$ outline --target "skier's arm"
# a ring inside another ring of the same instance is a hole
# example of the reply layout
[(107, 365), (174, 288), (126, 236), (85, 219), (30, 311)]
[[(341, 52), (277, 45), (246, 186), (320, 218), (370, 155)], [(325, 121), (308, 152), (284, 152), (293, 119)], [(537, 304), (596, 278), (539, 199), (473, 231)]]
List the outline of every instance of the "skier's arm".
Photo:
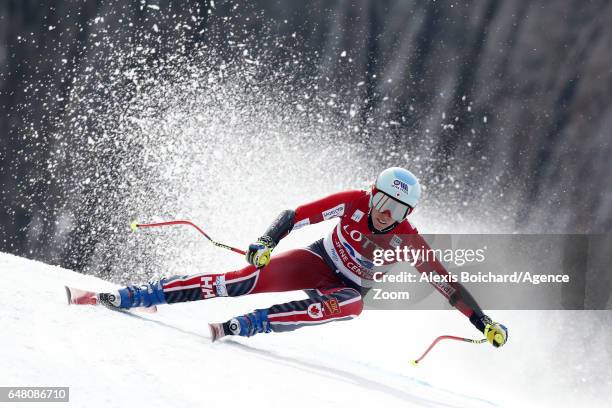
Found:
[(271, 253), (274, 248), (292, 229), (296, 229), (308, 224), (312, 224), (336, 217), (342, 216), (349, 203), (365, 194), (364, 191), (357, 190), (338, 193), (310, 203), (300, 206), (295, 210), (285, 210), (279, 214), (261, 237), (254, 243), (249, 246), (246, 255), (246, 261), (258, 267), (263, 267), (267, 265), (270, 259)]
[(293, 222), (295, 217), (295, 210), (283, 210), (277, 217), (268, 228), (263, 235), (270, 238), (276, 247), (282, 238), (283, 238), (290, 232), (293, 226)]
[(275, 246), (287, 235), (294, 229), (297, 229), (305, 225), (313, 224), (336, 217), (342, 216), (350, 202), (362, 196), (366, 192), (359, 190), (354, 190), (337, 193), (310, 203), (305, 204), (298, 207), (294, 210), (285, 210), (281, 212), (268, 228), (263, 235), (269, 237)]
[[(430, 282), (439, 292), (449, 300), (449, 303), (466, 316), (474, 326), (486, 336), (488, 341), (496, 347), (505, 344), (507, 337), (507, 329), (502, 325), (493, 322), (482, 310), (476, 301), (466, 288), (460, 282), (453, 282), (448, 279), (441, 282)], [(424, 274), (428, 274), (432, 272), (445, 277), (449, 276), (449, 272), (446, 269), (436, 258), (431, 259), (426, 259), (421, 262), (417, 262), (415, 266), (420, 273)], [(420, 235), (416, 234), (413, 245), (426, 251), (431, 248)]]
[(303, 226), (317, 223), (344, 215), (351, 203), (367, 194), (367, 192), (360, 190), (350, 190), (331, 195), (315, 201), (299, 206), (295, 211), (295, 215), (293, 225), (293, 229), (297, 229)]

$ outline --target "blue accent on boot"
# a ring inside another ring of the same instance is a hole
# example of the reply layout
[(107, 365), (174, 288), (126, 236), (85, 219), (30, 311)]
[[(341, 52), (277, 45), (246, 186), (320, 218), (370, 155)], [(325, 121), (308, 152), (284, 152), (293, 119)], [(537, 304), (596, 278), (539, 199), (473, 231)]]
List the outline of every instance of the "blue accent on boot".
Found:
[(240, 324), (240, 331), (238, 335), (246, 337), (250, 337), (258, 333), (267, 333), (271, 332), (270, 325), (268, 319), (268, 309), (258, 309), (253, 312), (240, 316), (236, 317)]
[(128, 309), (134, 307), (147, 307), (159, 304), (164, 304), (166, 301), (161, 281), (157, 281), (155, 282), (149, 282), (148, 284), (140, 286), (129, 286), (119, 290), (121, 302), (119, 307)]
[(132, 292), (129, 287), (119, 289), (119, 293), (121, 301), (119, 307), (122, 308), (130, 308), (132, 305)]

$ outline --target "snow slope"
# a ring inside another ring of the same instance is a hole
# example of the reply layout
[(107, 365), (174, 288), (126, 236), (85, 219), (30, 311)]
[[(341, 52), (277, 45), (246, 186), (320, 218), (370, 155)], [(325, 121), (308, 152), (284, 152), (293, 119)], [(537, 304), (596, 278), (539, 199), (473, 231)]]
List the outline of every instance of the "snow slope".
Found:
[[(476, 332), (457, 311), (406, 311), (398, 312), (366, 311), (355, 321), (312, 327), (291, 333), (261, 335), (248, 339), (238, 338), (211, 344), (206, 322), (223, 320), (235, 314), (303, 295), (295, 293), (255, 295), (238, 299), (219, 299), (160, 307), (159, 313), (137, 317), (112, 312), (101, 307), (67, 306), (63, 285), (100, 290), (114, 286), (97, 278), (5, 254), (0, 254), (0, 386), (70, 386), (71, 402), (56, 404), (76, 407), (121, 406), (176, 407), (217, 406), (223, 404), (277, 407), (336, 406), (340, 403), (349, 406), (457, 407), (530, 406), (569, 406), (589, 400), (610, 401), (611, 378), (576, 378), (554, 365), (555, 354), (548, 351), (555, 334), (548, 332), (549, 339), (533, 336), (544, 321), (550, 324), (549, 330), (558, 330), (566, 314), (546, 312), (495, 312), (494, 316), (510, 328), (510, 341), (504, 349), (496, 350), (487, 345), (440, 344), (417, 369), (407, 363), (418, 356), (431, 339), (442, 333), (478, 337)], [(582, 339), (574, 339), (573, 346), (584, 365), (593, 363), (586, 351), (575, 347)], [(603, 364), (609, 368), (609, 355), (604, 354)]]

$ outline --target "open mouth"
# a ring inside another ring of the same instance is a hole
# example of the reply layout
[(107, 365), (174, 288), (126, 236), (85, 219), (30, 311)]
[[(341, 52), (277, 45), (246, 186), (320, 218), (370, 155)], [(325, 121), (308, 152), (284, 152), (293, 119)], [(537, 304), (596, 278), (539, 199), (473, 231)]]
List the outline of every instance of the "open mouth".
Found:
[(380, 218), (377, 218), (378, 223), (383, 224), (381, 225), (386, 225), (388, 222), (387, 221)]

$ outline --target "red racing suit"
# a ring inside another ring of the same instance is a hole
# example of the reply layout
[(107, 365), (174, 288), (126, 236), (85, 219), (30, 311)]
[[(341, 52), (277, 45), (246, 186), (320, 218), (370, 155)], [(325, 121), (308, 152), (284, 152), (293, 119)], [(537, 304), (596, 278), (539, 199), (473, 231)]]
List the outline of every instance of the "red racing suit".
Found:
[[(306, 299), (271, 306), (266, 311), (272, 331), (286, 331), (309, 325), (354, 318), (361, 313), (363, 306), (362, 295), (373, 285), (373, 274), (392, 265), (374, 266), (372, 257), (374, 249), (392, 249), (396, 247), (408, 246), (430, 248), (414, 226), (406, 219), (389, 227), (386, 231), (375, 231), (369, 213), (370, 192), (359, 190), (341, 192), (298, 207), (295, 211), (288, 210), (282, 213), (265, 233), (276, 243), (293, 230), (338, 217), (338, 222), (325, 238), (307, 247), (274, 254), (266, 267), (260, 269), (250, 265), (239, 270), (217, 274), (206, 273), (188, 276), (174, 276), (161, 281), (167, 303), (205, 299), (222, 296), (240, 296), (254, 293), (305, 290), (308, 295)], [(483, 313), (475, 301), (460, 283), (443, 282), (431, 284), (474, 324), (481, 332), (484, 328)], [(422, 273), (449, 275), (443, 265), (435, 259), (416, 263), (415, 267)]]

